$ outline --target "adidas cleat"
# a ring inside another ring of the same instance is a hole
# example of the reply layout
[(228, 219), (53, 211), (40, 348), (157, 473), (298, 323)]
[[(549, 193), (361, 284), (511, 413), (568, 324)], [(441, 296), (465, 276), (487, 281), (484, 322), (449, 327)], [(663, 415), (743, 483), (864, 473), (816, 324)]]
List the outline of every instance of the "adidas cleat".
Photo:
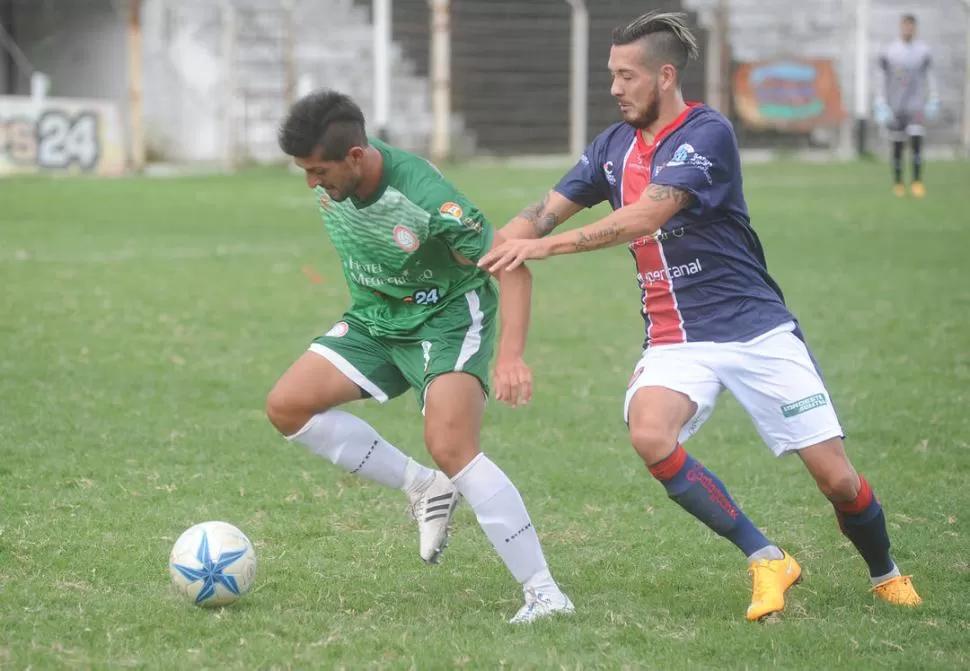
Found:
[(447, 546), (451, 527), (451, 519), (460, 499), (460, 494), (449, 478), (440, 471), (436, 471), (433, 478), (426, 485), (409, 495), (411, 499), (410, 514), (418, 524), (419, 534), (419, 550), (422, 560), (430, 564), (439, 563), (443, 552)]
[(566, 595), (561, 592), (539, 592), (533, 589), (526, 589), (525, 594), (525, 603), (510, 621), (511, 624), (531, 623), (539, 619), (555, 615), (574, 613), (574, 605)]

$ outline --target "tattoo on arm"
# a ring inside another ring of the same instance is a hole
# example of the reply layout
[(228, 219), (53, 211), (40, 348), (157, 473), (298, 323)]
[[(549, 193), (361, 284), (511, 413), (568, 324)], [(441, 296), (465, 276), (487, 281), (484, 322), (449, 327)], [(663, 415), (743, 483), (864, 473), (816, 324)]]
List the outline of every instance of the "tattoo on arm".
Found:
[(612, 245), (620, 236), (623, 229), (618, 224), (614, 223), (602, 230), (591, 233), (587, 235), (580, 230), (574, 243), (576, 251), (582, 252), (596, 249)]
[(664, 185), (651, 184), (645, 193), (646, 197), (653, 201), (658, 202), (673, 200), (678, 204), (681, 209), (687, 206), (692, 199), (692, 195), (690, 192)]
[(549, 234), (560, 222), (558, 216), (552, 212), (546, 212), (545, 208), (548, 202), (548, 194), (539, 202), (531, 205), (523, 210), (519, 215), (531, 223), (536, 231), (537, 237), (543, 237)]
[[(584, 252), (614, 245), (627, 232), (625, 224), (613, 222), (608, 225), (592, 232), (584, 233), (583, 229), (578, 230), (572, 244), (575, 252)], [(691, 193), (671, 186), (651, 184), (645, 192), (644, 196), (653, 202), (663, 202), (670, 201), (679, 210), (685, 207), (693, 197)]]

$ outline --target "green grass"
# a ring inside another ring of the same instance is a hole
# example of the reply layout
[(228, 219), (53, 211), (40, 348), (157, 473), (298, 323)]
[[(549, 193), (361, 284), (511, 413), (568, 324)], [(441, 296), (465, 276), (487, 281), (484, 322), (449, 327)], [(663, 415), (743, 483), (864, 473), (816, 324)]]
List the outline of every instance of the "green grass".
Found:
[[(689, 450), (720, 475), (755, 522), (802, 560), (806, 578), (777, 622), (755, 626), (742, 619), (750, 591), (741, 555), (669, 502), (630, 450), (621, 419), (622, 397), (643, 337), (631, 260), (624, 248), (536, 263), (534, 323), (528, 354), (537, 385), (534, 403), (518, 412), (490, 403), (482, 444), (522, 490), (553, 570), (578, 606), (576, 616), (518, 629), (505, 624), (521, 602), (519, 590), (493, 553), (467, 507), (459, 508), (453, 542), (441, 567), (424, 567), (402, 495), (359, 481), (275, 435), (262, 413), (265, 395), (285, 367), (341, 313), (347, 294), (302, 178), (279, 171), (199, 179), (56, 180), (18, 179), (0, 183), (0, 668), (294, 669), (299, 668), (789, 668), (970, 668), (970, 488), (970, 309), (968, 164), (930, 164), (927, 200), (893, 198), (885, 165), (798, 166), (751, 166), (745, 174), (750, 206), (768, 258), (825, 371), (848, 433), (848, 452), (884, 502), (898, 560), (927, 600), (918, 611), (873, 602), (863, 562), (839, 533), (831, 509), (796, 459), (773, 459), (738, 406), (728, 395)], [(178, 600), (170, 590), (166, 562), (171, 543), (188, 525), (211, 518), (233, 521), (255, 541), (260, 563), (255, 590), (230, 608), (211, 613)], [(458, 167), (448, 172), (493, 219), (500, 222), (552, 185), (557, 171)], [(358, 404), (353, 408), (391, 440), (427, 464), (414, 397), (409, 394), (385, 406)]]

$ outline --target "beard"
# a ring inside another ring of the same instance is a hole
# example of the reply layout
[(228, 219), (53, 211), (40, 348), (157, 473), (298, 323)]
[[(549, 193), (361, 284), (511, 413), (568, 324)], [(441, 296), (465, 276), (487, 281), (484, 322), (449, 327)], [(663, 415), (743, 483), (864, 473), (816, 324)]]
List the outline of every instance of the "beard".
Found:
[(635, 128), (643, 130), (648, 128), (654, 124), (659, 118), (660, 114), (660, 92), (659, 85), (655, 85), (648, 102), (644, 108), (640, 109), (625, 111), (623, 115), (626, 122)]
[(660, 114), (659, 103), (659, 90), (651, 99), (647, 106), (641, 110), (637, 110), (633, 117), (626, 120), (630, 125), (641, 130), (646, 129), (653, 125), (659, 118)]

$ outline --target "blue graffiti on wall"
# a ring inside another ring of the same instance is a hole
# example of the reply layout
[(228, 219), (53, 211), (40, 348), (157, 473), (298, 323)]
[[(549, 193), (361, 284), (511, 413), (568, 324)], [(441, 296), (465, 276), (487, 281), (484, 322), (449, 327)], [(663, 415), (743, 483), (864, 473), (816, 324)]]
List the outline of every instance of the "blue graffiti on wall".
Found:
[(808, 119), (822, 115), (825, 106), (817, 91), (816, 84), (819, 70), (813, 65), (804, 63), (783, 61), (757, 67), (750, 73), (750, 81), (754, 92), (759, 113), (766, 119), (795, 121)]

